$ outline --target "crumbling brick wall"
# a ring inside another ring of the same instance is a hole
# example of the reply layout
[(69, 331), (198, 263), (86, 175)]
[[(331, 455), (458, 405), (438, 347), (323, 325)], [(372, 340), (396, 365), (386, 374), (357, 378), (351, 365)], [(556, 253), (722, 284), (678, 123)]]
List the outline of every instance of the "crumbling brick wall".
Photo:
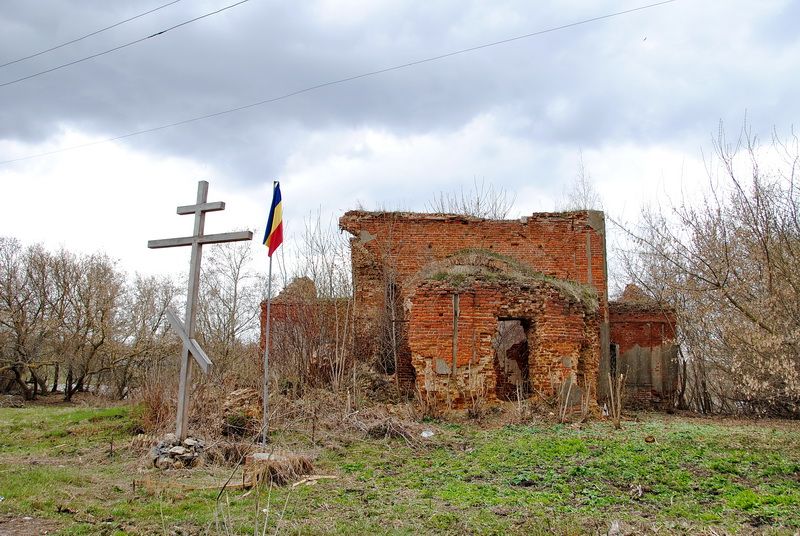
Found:
[[(312, 324), (316, 324), (316, 319), (325, 316), (318, 311), (321, 305), (317, 299), (316, 285), (312, 280), (306, 277), (299, 277), (290, 282), (272, 301), (270, 305), (270, 321), (274, 328), (275, 324), (282, 325), (300, 326), (306, 319), (312, 319)], [(260, 305), (260, 335), (259, 346), (262, 353), (265, 348), (267, 308), (267, 301), (262, 301)], [(308, 329), (315, 329), (317, 325), (311, 325)]]
[(409, 341), (412, 363), (417, 372), (418, 390), (431, 402), (457, 408), (467, 406), (474, 400), (489, 401), (515, 399), (516, 393), (510, 393), (498, 364), (496, 341), (499, 321), (517, 319), (522, 321), (527, 339), (527, 373), (530, 389), (541, 396), (555, 396), (557, 389), (566, 382), (574, 383), (574, 393), (579, 396), (580, 386), (596, 383), (599, 358), (597, 302), (588, 304), (565, 293), (556, 286), (544, 280), (509, 281), (479, 276), (469, 283), (454, 283), (451, 278), (425, 280), (416, 287), (409, 301)]
[(662, 402), (672, 402), (678, 379), (675, 313), (634, 294), (629, 286), (622, 300), (609, 302), (610, 334), (612, 348), (610, 366), (613, 372), (626, 374), (625, 386), (627, 403), (635, 405), (650, 405)]
[[(340, 218), (340, 227), (353, 235), (351, 248), (356, 322), (355, 345), (357, 354), (367, 359), (375, 359), (380, 320), (385, 317), (387, 288), (391, 288), (401, 305), (410, 292), (407, 283), (425, 267), (465, 249), (482, 248), (513, 258), (534, 270), (556, 278), (587, 284), (595, 288), (599, 299), (597, 334), (602, 361), (608, 361), (607, 281), (604, 215), (597, 211), (582, 211), (561, 213), (540, 213), (516, 220), (490, 220), (459, 215), (350, 211)], [(394, 323), (398, 337), (398, 378), (407, 387), (413, 386), (415, 374), (408, 345), (408, 319), (400, 316)]]
[[(607, 394), (606, 375), (613, 370), (627, 370), (628, 397), (642, 402), (671, 398), (677, 379), (674, 315), (659, 309), (645, 299), (641, 292), (629, 286), (621, 303), (608, 304), (604, 216), (597, 211), (534, 214), (518, 220), (490, 220), (459, 215), (351, 211), (340, 217), (340, 227), (350, 233), (354, 294), (346, 319), (352, 319), (354, 357), (375, 363), (390, 333), (399, 384), (411, 393), (419, 377), (435, 383), (443, 379), (425, 374), (426, 367), (442, 370), (452, 361), (453, 336), (446, 310), (454, 294), (464, 294), (464, 330), (455, 339), (459, 354), (455, 369), (463, 368), (465, 347), (482, 354), (481, 376), (496, 399), (512, 398), (520, 382), (509, 375), (510, 368), (535, 389), (550, 393), (558, 359), (562, 359), (562, 372), (582, 364), (581, 378), (592, 379), (599, 399)], [(500, 301), (509, 307), (523, 299), (492, 281), (475, 280), (475, 288), (451, 287), (430, 279), (430, 268), (475, 251), (510, 260), (524, 271), (534, 271), (554, 282), (572, 282), (594, 291), (596, 307), (590, 315), (563, 304), (547, 309), (558, 300), (537, 301), (530, 293), (542, 292), (544, 297), (558, 285), (521, 291), (527, 303), (539, 302), (535, 312), (497, 313)], [(336, 324), (325, 308), (341, 308), (339, 302), (299, 296), (313, 287), (313, 282), (299, 282), (289, 293), (273, 302), (272, 320), (288, 326), (318, 319), (309, 332), (335, 331)], [(490, 364), (486, 359), (503, 315), (513, 319), (517, 313), (527, 322), (527, 340)], [(519, 371), (520, 352), (528, 352), (529, 368)], [(548, 334), (546, 346), (536, 347), (543, 339), (531, 339), (530, 333)], [(449, 388), (441, 392), (451, 399), (464, 398)], [(262, 307), (262, 349), (266, 308)], [(472, 329), (475, 339), (461, 340)], [(444, 366), (435, 360), (445, 357)]]
[[(270, 349), (272, 366), (291, 376), (284, 381), (299, 382), (329, 381), (331, 372), (330, 356), (337, 348), (348, 347), (352, 331), (352, 302), (347, 298), (318, 298), (314, 282), (304, 276), (293, 280), (270, 304)], [(265, 349), (266, 333), (267, 304), (264, 300), (261, 304), (260, 319), (261, 330), (259, 344), (262, 357)]]

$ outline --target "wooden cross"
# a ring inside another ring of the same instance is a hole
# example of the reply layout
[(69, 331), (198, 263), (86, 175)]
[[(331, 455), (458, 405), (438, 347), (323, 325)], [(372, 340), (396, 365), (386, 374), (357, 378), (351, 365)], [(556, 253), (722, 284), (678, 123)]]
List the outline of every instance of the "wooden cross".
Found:
[(204, 235), (205, 212), (225, 210), (225, 202), (207, 202), (208, 181), (198, 181), (196, 204), (177, 207), (177, 214), (181, 215), (194, 214), (194, 232), (192, 236), (148, 241), (148, 248), (154, 249), (184, 246), (191, 246), (191, 252), (188, 290), (185, 313), (185, 324), (181, 322), (172, 311), (167, 311), (168, 320), (183, 341), (176, 425), (176, 435), (183, 441), (188, 430), (188, 409), (189, 401), (188, 390), (191, 380), (191, 365), (190, 354), (207, 374), (213, 364), (194, 338), (197, 303), (198, 299), (202, 245), (207, 244), (252, 240), (252, 232), (248, 231)]

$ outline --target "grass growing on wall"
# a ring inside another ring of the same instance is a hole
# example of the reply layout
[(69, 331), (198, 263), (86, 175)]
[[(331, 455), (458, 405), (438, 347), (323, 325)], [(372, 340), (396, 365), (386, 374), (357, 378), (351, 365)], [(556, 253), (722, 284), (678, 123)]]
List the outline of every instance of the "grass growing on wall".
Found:
[(489, 282), (509, 282), (519, 285), (544, 282), (554, 287), (566, 298), (582, 303), (588, 312), (596, 312), (599, 305), (597, 291), (593, 286), (570, 280), (555, 278), (534, 270), (529, 266), (511, 257), (487, 249), (467, 248), (458, 251), (426, 270), (421, 276), (437, 281), (445, 281), (455, 287), (467, 288), (479, 280)]

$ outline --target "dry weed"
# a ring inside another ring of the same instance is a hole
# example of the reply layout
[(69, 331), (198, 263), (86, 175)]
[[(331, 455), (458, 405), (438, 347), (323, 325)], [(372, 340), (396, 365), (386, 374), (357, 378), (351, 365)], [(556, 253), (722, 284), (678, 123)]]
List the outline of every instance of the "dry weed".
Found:
[(306, 476), (313, 474), (314, 466), (309, 456), (296, 454), (279, 454), (271, 453), (258, 458), (259, 454), (255, 454), (248, 457), (243, 474), (243, 483), (247, 486), (255, 486), (267, 483), (278, 486), (282, 486), (297, 481)]

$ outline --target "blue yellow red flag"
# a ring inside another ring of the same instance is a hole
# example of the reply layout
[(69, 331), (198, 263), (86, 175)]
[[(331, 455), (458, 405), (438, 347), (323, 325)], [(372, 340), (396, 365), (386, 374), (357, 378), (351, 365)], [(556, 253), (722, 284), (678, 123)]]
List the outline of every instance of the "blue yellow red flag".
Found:
[(275, 180), (274, 184), (273, 197), (264, 236), (263, 243), (268, 249), (268, 256), (271, 257), (274, 252), (281, 244), (283, 240), (282, 209), (282, 201), (279, 182)]

